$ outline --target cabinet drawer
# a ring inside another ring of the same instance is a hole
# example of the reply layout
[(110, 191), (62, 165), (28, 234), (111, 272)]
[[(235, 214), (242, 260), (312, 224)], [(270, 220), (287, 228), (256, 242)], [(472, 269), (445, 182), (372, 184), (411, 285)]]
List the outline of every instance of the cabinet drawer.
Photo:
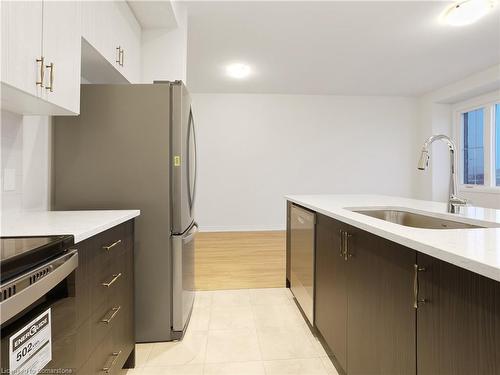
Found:
[[(110, 362), (110, 355), (112, 352), (112, 345), (113, 339), (111, 335), (108, 335), (96, 346), (92, 355), (89, 361), (91, 365), (91, 371), (89, 375), (100, 374), (105, 374), (103, 368), (107, 366)], [(87, 374), (82, 373), (82, 375), (87, 375)]]
[(97, 275), (96, 274), (92, 280), (91, 287), (91, 307), (93, 312), (94, 311), (105, 302), (109, 306), (114, 301), (121, 302), (121, 300), (116, 300), (117, 295), (123, 297), (125, 289), (123, 286), (126, 282), (127, 274), (128, 272), (123, 255), (121, 255), (116, 257), (105, 267), (101, 269)]
[(112, 304), (104, 303), (92, 314), (91, 333), (91, 342), (95, 345), (101, 342), (105, 337), (109, 336), (112, 328), (123, 314), (124, 314), (125, 310), (125, 306), (122, 304), (114, 303)]
[(92, 362), (92, 370), (91, 374), (105, 374), (104, 368), (108, 368), (108, 374), (118, 374), (133, 348), (134, 344), (134, 339), (130, 337), (128, 328), (130, 317), (128, 313), (130, 309), (123, 305), (119, 312), (108, 326), (105, 332), (101, 332), (104, 336), (95, 348), (89, 361)]
[(117, 320), (116, 324), (112, 327), (112, 349), (113, 353), (119, 353), (116, 363), (114, 367), (114, 371), (118, 371), (123, 366), (129, 355), (134, 348), (134, 344), (135, 340), (133, 335), (133, 331), (129, 330), (131, 326), (133, 329), (133, 324), (131, 312), (132, 310), (129, 306), (125, 306), (123, 313)]
[(94, 264), (96, 261), (98, 256), (102, 257), (106, 254), (114, 254), (123, 250), (124, 248), (124, 235), (125, 237), (124, 228), (124, 224), (122, 224), (107, 230), (96, 237), (93, 258)]
[(124, 234), (124, 226), (119, 226), (105, 232), (100, 236), (96, 240), (92, 250), (91, 268), (93, 277), (101, 278), (106, 276), (109, 272), (109, 270), (113, 263), (122, 255), (126, 248), (127, 243)]

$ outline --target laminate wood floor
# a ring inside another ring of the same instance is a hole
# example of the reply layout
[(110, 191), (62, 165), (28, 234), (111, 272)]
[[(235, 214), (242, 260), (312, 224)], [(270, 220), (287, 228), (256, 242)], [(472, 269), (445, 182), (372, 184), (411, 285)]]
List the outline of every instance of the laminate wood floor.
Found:
[(286, 231), (261, 231), (257, 232), (200, 232), (196, 240), (195, 263), (195, 285), (197, 290), (216, 290), (254, 288), (273, 288), (284, 287), (286, 274), (285, 265), (285, 257), (286, 253), (285, 246)]

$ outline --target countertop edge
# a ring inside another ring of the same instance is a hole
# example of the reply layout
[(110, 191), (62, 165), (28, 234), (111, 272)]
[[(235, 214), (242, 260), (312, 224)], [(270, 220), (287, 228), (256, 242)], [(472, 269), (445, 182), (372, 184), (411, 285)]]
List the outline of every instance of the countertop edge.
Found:
[(76, 244), (105, 231), (116, 226), (121, 224), (127, 221), (135, 218), (140, 215), (140, 210), (126, 210), (130, 212), (125, 215), (114, 220), (112, 220), (103, 225), (97, 226), (97, 227), (85, 232), (77, 234), (73, 234), (75, 244)]
[(400, 235), (390, 232), (333, 212), (329, 211), (287, 195), (284, 200), (292, 202), (311, 210), (366, 231), (414, 250), (478, 274), (494, 280), (500, 282), (500, 270), (493, 266), (456, 254), (450, 252), (441, 248), (422, 243)]
[(30, 211), (10, 214), (3, 217), (0, 223), (0, 236), (5, 237), (46, 236), (72, 235), (74, 238), (74, 243), (77, 244), (91, 237), (139, 216), (142, 212), (137, 209), (132, 209), (128, 210), (82, 210), (60, 211)]

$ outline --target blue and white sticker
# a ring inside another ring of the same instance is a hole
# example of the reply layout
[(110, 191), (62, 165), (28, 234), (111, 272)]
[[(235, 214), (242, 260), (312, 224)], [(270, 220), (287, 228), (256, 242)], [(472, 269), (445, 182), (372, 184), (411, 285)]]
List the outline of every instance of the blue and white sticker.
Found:
[(37, 374), (52, 360), (51, 333), (51, 309), (49, 308), (21, 329), (12, 335), (9, 340), (9, 364), (10, 374)]

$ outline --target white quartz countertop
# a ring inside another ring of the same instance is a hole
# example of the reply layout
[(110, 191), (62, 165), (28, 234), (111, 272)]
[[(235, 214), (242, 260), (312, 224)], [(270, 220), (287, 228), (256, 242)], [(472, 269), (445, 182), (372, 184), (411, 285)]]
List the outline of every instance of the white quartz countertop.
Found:
[(140, 215), (140, 210), (94, 210), (92, 211), (38, 211), (9, 214), (3, 214), (1, 218), (0, 229), (0, 236), (4, 237), (9, 236), (26, 236), (49, 235), (73, 235), (75, 244), (115, 226), (127, 221)]
[[(371, 195), (287, 195), (286, 199), (299, 205), (367, 231), (374, 234), (413, 249), (495, 280), (500, 281), (500, 210), (468, 206), (462, 208), (460, 214), (450, 214), (446, 212), (447, 206), (443, 203), (387, 196)], [(375, 208), (380, 209), (399, 209), (441, 218), (484, 226), (488, 228), (455, 229), (424, 229), (404, 226), (350, 211), (351, 209)]]

